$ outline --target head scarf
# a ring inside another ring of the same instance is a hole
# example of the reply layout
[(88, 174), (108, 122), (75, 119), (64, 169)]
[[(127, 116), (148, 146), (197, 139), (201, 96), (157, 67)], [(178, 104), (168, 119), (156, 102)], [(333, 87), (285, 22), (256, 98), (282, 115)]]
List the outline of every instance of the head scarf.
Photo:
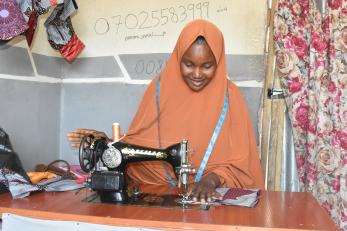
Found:
[[(213, 172), (220, 176), (221, 180), (226, 186), (235, 187), (263, 187), (262, 174), (252, 127), (245, 104), (238, 91), (237, 87), (228, 80), (226, 74), (226, 61), (223, 35), (215, 25), (205, 20), (194, 20), (183, 29), (179, 37), (174, 50), (160, 76), (159, 109), (159, 128), (160, 132), (158, 135), (158, 116), (156, 104), (156, 85), (158, 78), (154, 79), (146, 90), (136, 114), (128, 130), (125, 141), (129, 143), (158, 148), (159, 146), (158, 138), (160, 133), (160, 145), (164, 148), (172, 144), (179, 142), (183, 139), (187, 139), (191, 150), (190, 161), (195, 169), (198, 169), (220, 116), (226, 95), (227, 89), (229, 94), (229, 104), (227, 114), (203, 175)], [(217, 63), (217, 68), (214, 76), (207, 86), (198, 92), (191, 90), (182, 77), (180, 70), (180, 60), (198, 36), (203, 36), (211, 49)], [(156, 161), (152, 162), (140, 162), (132, 164), (128, 167), (128, 174), (135, 180), (143, 183), (156, 184), (162, 184), (169, 183), (165, 172), (162, 163)], [(171, 176), (175, 178), (172, 172)]]

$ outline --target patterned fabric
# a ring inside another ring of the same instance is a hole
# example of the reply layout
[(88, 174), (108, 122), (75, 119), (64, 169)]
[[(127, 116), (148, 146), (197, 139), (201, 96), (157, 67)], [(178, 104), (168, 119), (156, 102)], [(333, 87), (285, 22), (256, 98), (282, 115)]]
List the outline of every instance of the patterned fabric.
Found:
[(29, 28), (26, 30), (25, 34), (29, 48), (31, 46), (35, 31), (36, 31), (38, 15), (36, 10), (35, 9), (34, 4), (34, 0), (32, 0), (32, 6), (33, 6), (30, 13), (29, 20), (27, 22)]
[(5, 131), (0, 127), (0, 151), (11, 152), (13, 152), (9, 137)]
[(74, 0), (18, 0), (19, 5), (25, 19), (29, 26), (29, 28), (26, 32), (27, 42), (30, 47), (36, 28), (37, 24), (37, 16), (45, 14), (50, 10), (51, 7), (56, 6), (44, 24), (47, 30), (48, 40), (52, 48), (59, 50), (65, 59), (70, 62), (74, 60), (79, 53), (83, 50), (85, 46), (78, 38), (75, 34), (71, 21), (70, 16), (75, 12), (78, 7)]
[(342, 230), (347, 230), (347, 123), (347, 0), (328, 0), (324, 9), (327, 14), (323, 17), (317, 8), (315, 0), (279, 0), (277, 13), (275, 19), (275, 32), (274, 36), (276, 53), (277, 69), (283, 89), (288, 96), (286, 100), (292, 122), (296, 157), (301, 190), (311, 192)]
[(22, 198), (29, 196), (31, 192), (36, 191), (57, 192), (74, 190), (86, 187), (85, 185), (76, 183), (76, 181), (69, 179), (65, 179), (59, 176), (40, 182), (37, 184), (33, 184), (27, 180), (19, 174), (13, 171), (6, 168), (0, 168), (0, 183), (5, 185), (9, 190), (11, 194), (13, 199), (17, 199)]
[(74, 60), (75, 57), (82, 51), (85, 46), (78, 38), (75, 34), (71, 21), (70, 16), (76, 11), (77, 7), (76, 3), (72, 0), (65, 0), (63, 4), (58, 5), (53, 11), (49, 18), (46, 21), (44, 25), (47, 29), (47, 33), (49, 42), (53, 48), (59, 50), (65, 59), (70, 62)]
[(72, 62), (77, 55), (83, 50), (85, 46), (79, 38), (74, 34), (68, 43), (61, 48), (60, 51), (60, 52), (65, 59), (70, 62)]
[(232, 188), (217, 188), (216, 190), (219, 194), (223, 196), (222, 200), (217, 202), (217, 204), (228, 205), (233, 205), (247, 207), (253, 207), (258, 203), (259, 199), (260, 190), (258, 189), (252, 189)]
[(230, 188), (223, 196), (223, 200), (230, 199), (235, 199), (241, 196), (247, 195), (251, 194), (255, 192), (254, 190), (238, 188)]
[(35, 185), (32, 184), (22, 176), (20, 174), (16, 173), (13, 171), (6, 168), (1, 168), (0, 171), (0, 183), (4, 184), (9, 190), (11, 194), (14, 199), (23, 198), (29, 196), (31, 191), (37, 191), (42, 190), (45, 186)]
[(27, 28), (28, 27), (25, 21), (16, 1), (17, 0), (1, 0), (0, 3), (0, 40), (8, 40), (24, 32)]
[[(9, 136), (0, 126), (0, 169), (2, 168), (6, 168), (11, 170), (17, 173), (22, 176), (26, 179), (29, 179), (16, 152), (13, 149), (10, 140)], [(3, 183), (0, 182), (0, 194), (8, 192), (8, 190)]]
[[(31, 14), (33, 11), (33, 7), (34, 5), (35, 9), (37, 16), (40, 15), (42, 15), (48, 12), (51, 7), (54, 6), (49, 0), (17, 0), (20, 8), (24, 17), (27, 23), (29, 20), (29, 18)], [(63, 4), (63, 0), (59, 0), (60, 5), (62, 2)]]

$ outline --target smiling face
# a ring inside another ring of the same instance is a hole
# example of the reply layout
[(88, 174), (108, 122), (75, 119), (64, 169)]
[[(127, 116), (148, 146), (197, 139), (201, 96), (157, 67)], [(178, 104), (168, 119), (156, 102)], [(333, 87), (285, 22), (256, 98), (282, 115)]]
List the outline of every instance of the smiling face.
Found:
[(213, 78), (217, 68), (216, 60), (211, 50), (206, 41), (201, 42), (194, 42), (187, 51), (183, 54), (180, 64), (180, 70), (184, 80), (189, 87), (194, 91), (199, 91), (203, 89)]

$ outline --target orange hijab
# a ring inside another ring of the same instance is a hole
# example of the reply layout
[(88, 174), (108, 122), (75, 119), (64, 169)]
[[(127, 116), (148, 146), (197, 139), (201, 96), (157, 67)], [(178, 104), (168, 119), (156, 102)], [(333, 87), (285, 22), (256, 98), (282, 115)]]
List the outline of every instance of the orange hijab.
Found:
[[(174, 50), (160, 76), (159, 106), (160, 110), (160, 132), (161, 144), (163, 148), (179, 142), (183, 139), (187, 139), (193, 152), (190, 156), (190, 161), (195, 169), (198, 170), (221, 113), (225, 98), (227, 88), (229, 95), (229, 104), (227, 114), (203, 175), (213, 172), (219, 176), (224, 186), (233, 187), (252, 187), (263, 188), (263, 179), (252, 126), (246, 106), (236, 86), (227, 80), (224, 41), (221, 31), (213, 24), (205, 20), (195, 20), (190, 23), (182, 30)], [(200, 92), (194, 92), (184, 81), (180, 71), (180, 61), (185, 52), (198, 36), (203, 36), (206, 40), (212, 51), (217, 62), (217, 67), (214, 78)], [(124, 140), (129, 143), (145, 146), (159, 148), (157, 120), (156, 93), (156, 84), (159, 78), (155, 78), (148, 87), (143, 97), (137, 112), (129, 128)], [(130, 164), (128, 168), (128, 173), (131, 178), (141, 183), (154, 184), (169, 184), (162, 162), (154, 161), (150, 162), (141, 162)], [(171, 167), (168, 167), (174, 180), (175, 178)]]

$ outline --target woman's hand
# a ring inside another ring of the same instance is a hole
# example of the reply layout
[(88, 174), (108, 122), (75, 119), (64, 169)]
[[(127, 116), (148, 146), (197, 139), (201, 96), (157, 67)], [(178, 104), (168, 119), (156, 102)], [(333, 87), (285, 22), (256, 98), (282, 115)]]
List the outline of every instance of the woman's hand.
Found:
[(70, 142), (71, 147), (79, 148), (80, 146), (81, 139), (86, 135), (88, 134), (92, 134), (95, 138), (104, 138), (108, 140), (106, 141), (111, 141), (111, 139), (107, 137), (107, 135), (103, 132), (98, 131), (91, 129), (81, 129), (79, 128), (74, 131), (67, 134), (68, 141)]
[(212, 201), (212, 198), (222, 199), (221, 195), (214, 190), (219, 186), (221, 182), (220, 181), (219, 176), (214, 173), (210, 173), (202, 178), (199, 182), (195, 183), (192, 188), (190, 194), (192, 197), (194, 201), (200, 200), (203, 203)]

